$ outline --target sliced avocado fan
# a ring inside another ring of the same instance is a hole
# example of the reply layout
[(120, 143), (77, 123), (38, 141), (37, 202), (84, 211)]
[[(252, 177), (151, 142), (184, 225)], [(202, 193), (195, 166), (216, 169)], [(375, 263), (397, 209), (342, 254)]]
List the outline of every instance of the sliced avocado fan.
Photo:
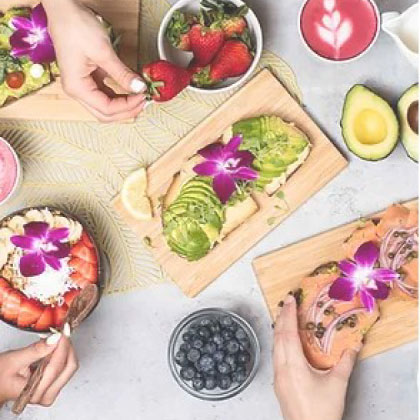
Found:
[(291, 124), (284, 122), (280, 117), (274, 116), (261, 116), (239, 121), (232, 126), (232, 135), (242, 135), (243, 139), (240, 149), (252, 152), (255, 157), (253, 164), (254, 169), (259, 172), (259, 177), (255, 184), (256, 189), (262, 190), (275, 179), (287, 173), (288, 168), (296, 162), (297, 162), (300, 156), (310, 144), (306, 135)]
[(418, 163), (419, 148), (418, 131), (419, 125), (418, 121), (419, 111), (418, 103), (419, 99), (419, 88), (417, 83), (405, 91), (398, 103), (398, 107), (401, 129), (401, 140), (406, 151), (409, 157)]
[(371, 90), (362, 85), (355, 85), (349, 91), (345, 99), (341, 121), (342, 133), (345, 142), (350, 151), (359, 157), (366, 160), (375, 161), (383, 159), (393, 151), (397, 144), (399, 136), (399, 124), (396, 116), (390, 105), (382, 98)]
[(200, 259), (207, 254), (219, 238), (225, 219), (225, 212), (224, 207), (212, 188), (212, 179), (208, 178), (196, 176), (191, 179), (184, 184), (178, 196), (172, 203), (163, 213), (163, 232), (170, 248), (180, 256), (190, 261), (195, 261)]

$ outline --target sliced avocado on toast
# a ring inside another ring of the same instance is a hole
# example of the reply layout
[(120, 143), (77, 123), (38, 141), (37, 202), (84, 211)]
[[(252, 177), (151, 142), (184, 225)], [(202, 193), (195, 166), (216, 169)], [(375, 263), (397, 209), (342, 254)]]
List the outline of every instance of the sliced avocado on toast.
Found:
[(373, 161), (377, 161), (385, 158), (393, 151), (397, 144), (399, 136), (399, 124), (396, 116), (392, 108), (384, 99), (368, 88), (362, 85), (356, 85), (351, 88), (347, 94), (344, 104), (341, 123), (343, 139), (350, 151), (362, 159)]
[(398, 102), (398, 110), (401, 128), (400, 135), (403, 145), (409, 157), (418, 163), (419, 148), (418, 131), (419, 125), (418, 121), (419, 113), (418, 100), (419, 102), (419, 87), (417, 83), (405, 91)]

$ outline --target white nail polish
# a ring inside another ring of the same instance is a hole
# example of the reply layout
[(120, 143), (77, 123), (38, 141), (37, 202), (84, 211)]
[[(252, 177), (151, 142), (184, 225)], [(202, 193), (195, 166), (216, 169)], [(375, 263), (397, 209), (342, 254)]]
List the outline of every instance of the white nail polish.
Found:
[(70, 338), (71, 334), (71, 329), (69, 323), (66, 323), (63, 328), (63, 335), (67, 337), (68, 338)]
[(46, 339), (46, 344), (50, 346), (56, 345), (59, 341), (61, 337), (61, 333), (56, 333), (50, 336)]
[(146, 84), (139, 78), (134, 78), (131, 83), (130, 86), (131, 91), (134, 93), (140, 93), (145, 91), (146, 89)]

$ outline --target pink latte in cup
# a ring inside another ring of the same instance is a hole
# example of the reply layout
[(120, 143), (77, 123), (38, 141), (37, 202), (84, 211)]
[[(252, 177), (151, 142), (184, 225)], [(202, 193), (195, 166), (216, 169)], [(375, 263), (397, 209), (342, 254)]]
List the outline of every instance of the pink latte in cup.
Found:
[(320, 57), (332, 61), (347, 61), (358, 57), (368, 50), (377, 38), (380, 27), (379, 13), (373, 0), (307, 0), (302, 8), (299, 21), (300, 31), (304, 41), (311, 51)]
[(20, 164), (16, 153), (7, 141), (0, 137), (0, 205), (3, 204), (15, 193), (20, 182), (21, 172)]

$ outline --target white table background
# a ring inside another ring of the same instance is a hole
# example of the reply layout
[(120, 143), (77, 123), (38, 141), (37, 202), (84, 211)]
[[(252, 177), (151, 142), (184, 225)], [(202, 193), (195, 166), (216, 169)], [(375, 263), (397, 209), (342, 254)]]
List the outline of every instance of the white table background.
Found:
[[(350, 166), (323, 190), (308, 202), (225, 273), (196, 299), (187, 299), (173, 284), (165, 284), (136, 292), (104, 298), (96, 311), (73, 338), (81, 364), (79, 372), (63, 392), (54, 406), (49, 409), (29, 407), (20, 418), (27, 420), (112, 420), (116, 419), (167, 420), (272, 420), (282, 418), (272, 390), (271, 347), (272, 343), (271, 322), (251, 266), (253, 258), (283, 246), (351, 221), (361, 216), (383, 209), (392, 203), (417, 197), (417, 165), (408, 159), (401, 144), (387, 160), (375, 163), (361, 161), (346, 151), (340, 134), (339, 123), (344, 95), (354, 83), (364, 83), (378, 91), (394, 105), (402, 92), (417, 80), (416, 72), (405, 60), (391, 39), (382, 32), (374, 48), (364, 57), (352, 64), (336, 65), (324, 63), (309, 55), (297, 36), (296, 20), (301, 0), (248, 0), (249, 4), (260, 18), (264, 28), (266, 47), (283, 57), (295, 69), (307, 109), (350, 160)], [(262, 344), (262, 363), (256, 378), (249, 388), (235, 399), (219, 403), (203, 402), (187, 395), (174, 382), (168, 369), (166, 352), (170, 333), (179, 320), (196, 309), (214, 306), (232, 309), (246, 316), (256, 329)], [(417, 368), (417, 344), (413, 343), (359, 363), (352, 377), (345, 420), (417, 420), (416, 376)], [(34, 337), (0, 324), (0, 351), (31, 343)], [(411, 4), (413, 0), (378, 0), (381, 11), (403, 10)], [(5, 407), (0, 413), (0, 419), (14, 419)]]

